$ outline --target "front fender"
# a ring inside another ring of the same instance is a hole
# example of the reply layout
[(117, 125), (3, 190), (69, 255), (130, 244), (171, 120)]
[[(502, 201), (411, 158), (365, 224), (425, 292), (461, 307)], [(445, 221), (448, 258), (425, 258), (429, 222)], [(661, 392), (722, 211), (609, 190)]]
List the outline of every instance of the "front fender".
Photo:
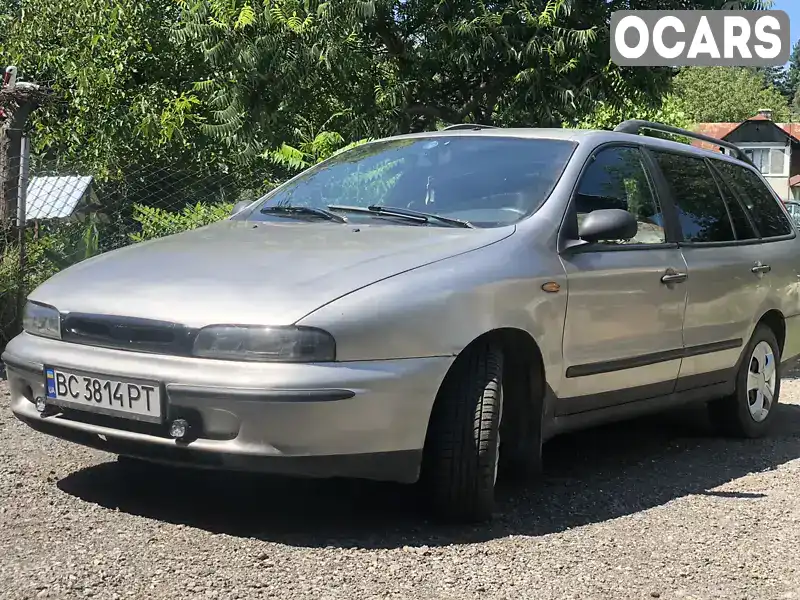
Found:
[[(457, 355), (472, 341), (484, 333), (501, 328), (516, 328), (529, 333), (539, 345), (547, 372), (561, 373), (561, 348), (567, 297), (566, 275), (555, 253), (536, 253), (513, 239), (519, 236), (512, 236), (501, 242), (404, 273), (375, 283), (342, 297), (301, 319), (297, 324), (325, 329), (335, 337), (337, 345), (337, 360), (345, 361), (414, 358)], [(546, 282), (557, 282), (562, 289), (556, 293), (543, 292), (542, 285)]]

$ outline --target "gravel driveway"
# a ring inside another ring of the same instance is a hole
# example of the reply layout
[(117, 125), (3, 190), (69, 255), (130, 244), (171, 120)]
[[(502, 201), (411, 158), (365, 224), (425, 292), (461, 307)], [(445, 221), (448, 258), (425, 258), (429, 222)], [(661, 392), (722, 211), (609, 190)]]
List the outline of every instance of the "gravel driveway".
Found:
[(10, 415), (6, 384), (0, 380), (0, 598), (10, 598), (307, 598), (342, 599), (408, 598), (419, 599), (681, 598), (772, 599), (800, 597), (800, 378), (785, 380), (777, 426), (768, 440), (734, 441), (711, 438), (701, 411), (668, 415), (566, 436), (546, 445), (546, 477), (539, 485), (501, 490), (500, 515), (491, 525), (474, 528), (432, 525), (415, 511), (412, 492), (405, 487), (351, 482), (320, 482), (209, 474), (173, 475), (160, 471), (141, 488), (124, 480), (110, 455), (61, 442), (29, 430)]

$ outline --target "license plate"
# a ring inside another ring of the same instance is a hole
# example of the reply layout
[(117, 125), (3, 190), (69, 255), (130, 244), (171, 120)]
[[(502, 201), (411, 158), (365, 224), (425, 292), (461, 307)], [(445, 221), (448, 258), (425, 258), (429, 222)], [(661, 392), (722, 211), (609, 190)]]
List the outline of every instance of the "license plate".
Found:
[(161, 390), (158, 384), (138, 381), (110, 379), (53, 368), (45, 368), (47, 401), (64, 407), (150, 422), (162, 422)]

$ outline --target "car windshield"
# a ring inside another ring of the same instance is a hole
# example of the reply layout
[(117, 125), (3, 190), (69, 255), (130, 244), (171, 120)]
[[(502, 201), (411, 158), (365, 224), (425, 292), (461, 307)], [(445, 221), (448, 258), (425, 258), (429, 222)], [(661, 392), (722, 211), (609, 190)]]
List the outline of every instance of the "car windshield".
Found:
[[(479, 135), (462, 135), (398, 139), (369, 143), (347, 150), (312, 168), (269, 193), (257, 204), (237, 217), (250, 220), (271, 220), (289, 217), (306, 220), (323, 219), (336, 223), (328, 214), (327, 220), (321, 211), (334, 212), (352, 222), (376, 222), (411, 225), (454, 226), (461, 220), (475, 227), (494, 227), (513, 223), (532, 213), (547, 199), (562, 173), (576, 145), (570, 141), (551, 139), (532, 139)], [(398, 213), (402, 211), (428, 214), (429, 220)]]

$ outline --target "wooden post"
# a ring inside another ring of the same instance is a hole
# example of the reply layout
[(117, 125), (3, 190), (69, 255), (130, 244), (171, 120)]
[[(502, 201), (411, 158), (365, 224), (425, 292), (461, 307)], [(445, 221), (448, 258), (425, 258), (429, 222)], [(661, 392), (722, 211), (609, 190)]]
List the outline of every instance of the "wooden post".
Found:
[(6, 183), (14, 180), (10, 178), (8, 156), (10, 145), (10, 140), (7, 135), (7, 131), (9, 122), (6, 114), (6, 118), (0, 123), (0, 231), (10, 228), (10, 220), (8, 210), (10, 191), (6, 190)]

